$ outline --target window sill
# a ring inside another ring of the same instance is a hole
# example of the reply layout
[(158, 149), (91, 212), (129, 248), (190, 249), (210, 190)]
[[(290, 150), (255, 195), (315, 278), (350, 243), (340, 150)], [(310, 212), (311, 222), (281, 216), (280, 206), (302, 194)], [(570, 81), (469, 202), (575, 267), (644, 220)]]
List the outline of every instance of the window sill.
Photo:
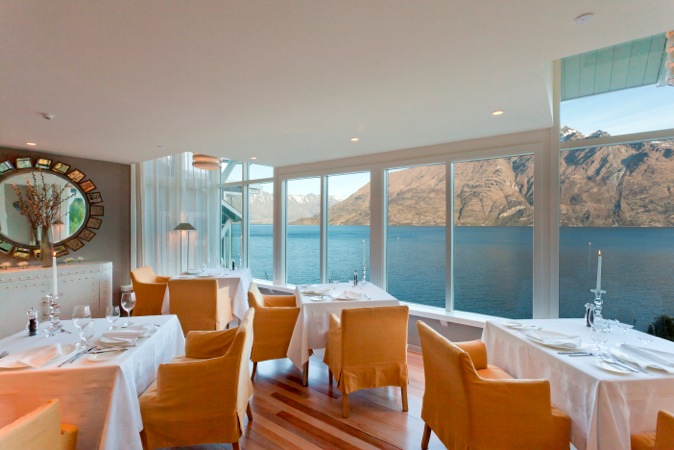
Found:
[[(480, 328), (484, 328), (485, 324), (487, 320), (502, 320), (505, 318), (463, 311), (455, 311), (449, 312), (443, 309), (436, 307), (422, 305), (415, 303), (401, 301), (402, 304), (409, 306), (411, 316), (438, 320), (441, 322), (453, 323)], [(272, 282), (264, 280), (253, 280), (259, 286), (281, 293), (294, 293), (295, 285), (274, 285)]]
[(453, 323), (480, 328), (484, 328), (485, 324), (487, 320), (503, 320), (503, 317), (491, 316), (483, 314), (461, 311), (454, 311), (450, 312), (440, 308), (436, 307), (401, 301), (401, 303), (409, 306), (411, 316), (420, 317), (438, 320), (441, 322)]

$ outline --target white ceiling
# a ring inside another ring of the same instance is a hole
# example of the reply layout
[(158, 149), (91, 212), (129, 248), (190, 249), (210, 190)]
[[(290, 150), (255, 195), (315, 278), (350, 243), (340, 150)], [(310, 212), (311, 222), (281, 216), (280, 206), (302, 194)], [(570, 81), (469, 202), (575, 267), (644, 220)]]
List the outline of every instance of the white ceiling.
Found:
[[(315, 0), (115, 0), (1, 0), (0, 5), (0, 146), (26, 148), (26, 141), (36, 142), (39, 150), (101, 160), (129, 163), (187, 151), (244, 160), (257, 155), (259, 163), (282, 166), (550, 127), (552, 123), (550, 93), (552, 60), (658, 33), (674, 28), (674, 1), (670, 0)], [(575, 25), (574, 18), (585, 12), (594, 12), (594, 19), (585, 25)], [(505, 109), (504, 116), (492, 117), (494, 109)], [(55, 114), (52, 120), (43, 119), (42, 113)], [(352, 135), (361, 138), (359, 143), (350, 143)]]

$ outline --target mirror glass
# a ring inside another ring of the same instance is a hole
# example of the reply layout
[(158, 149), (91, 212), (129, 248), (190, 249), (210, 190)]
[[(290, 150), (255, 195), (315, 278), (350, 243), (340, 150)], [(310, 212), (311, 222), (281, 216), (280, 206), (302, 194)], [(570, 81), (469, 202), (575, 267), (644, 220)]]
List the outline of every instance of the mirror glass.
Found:
[[(23, 246), (39, 246), (39, 229), (35, 231), (20, 212), (19, 200), (13, 185), (25, 193), (28, 180), (34, 185), (32, 172), (36, 172), (35, 178), (38, 184), (42, 184), (42, 178), (37, 171), (27, 170), (9, 175), (0, 181), (0, 239), (8, 240)], [(78, 234), (84, 226), (87, 214), (88, 203), (79, 187), (66, 177), (55, 173), (43, 172), (44, 183), (59, 191), (64, 188), (61, 196), (65, 200), (61, 203), (59, 216), (61, 223), (57, 222), (52, 229), (53, 236), (52, 241), (56, 244), (63, 242), (69, 238)]]

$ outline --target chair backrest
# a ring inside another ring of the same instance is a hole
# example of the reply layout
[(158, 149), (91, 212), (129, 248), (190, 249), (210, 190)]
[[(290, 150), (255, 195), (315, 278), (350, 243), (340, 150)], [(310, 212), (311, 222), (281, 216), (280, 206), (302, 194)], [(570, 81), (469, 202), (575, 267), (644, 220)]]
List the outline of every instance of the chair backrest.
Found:
[(224, 328), (231, 319), (231, 301), (228, 297), (228, 287), (219, 288), (217, 279), (203, 278), (205, 279), (184, 279), (170, 280), (168, 284), (170, 301), (170, 313), (178, 316), (184, 333), (194, 330), (219, 330)]
[(253, 281), (249, 288), (248, 295), (248, 299), (249, 307), (252, 308), (256, 307), (265, 306), (264, 297), (257, 285)]
[(156, 275), (151, 266), (144, 266), (131, 270), (131, 276), (132, 282), (150, 283), (156, 281)]
[(407, 362), (407, 327), (409, 312), (408, 306), (392, 306), (388, 307), (346, 309), (341, 312), (342, 337), (342, 361), (344, 367), (349, 366), (368, 365), (375, 362)]
[(658, 412), (656, 435), (655, 450), (669, 450), (674, 449), (674, 414), (664, 410)]
[(136, 298), (136, 305), (133, 311), (133, 316), (152, 315), (160, 315), (166, 290), (167, 283), (164, 281), (158, 281), (158, 278), (151, 267), (146, 266), (135, 269), (131, 271), (131, 279)]
[[(418, 321), (417, 326), (421, 343), (425, 382), (425, 388), (422, 407), (422, 418), (436, 433), (441, 441), (447, 445), (451, 442), (456, 444), (454, 448), (468, 448), (469, 439), (469, 415), (467, 385), (465, 378), (465, 373), (476, 372), (468, 354), (456, 346), (423, 322)], [(438, 426), (442, 423), (452, 424), (450, 427)]]
[(0, 429), (0, 448), (5, 449), (36, 450), (53, 449), (57, 449), (61, 448), (61, 420), (59, 399), (49, 401), (44, 405), (17, 419), (13, 422)]
[(249, 362), (252, 350), (254, 335), (254, 325), (255, 308), (249, 308), (244, 315), (239, 325), (237, 334), (244, 333), (244, 342), (242, 347), (237, 380), (237, 409), (241, 414), (246, 410), (250, 398), (253, 392), (253, 387), (250, 375)]

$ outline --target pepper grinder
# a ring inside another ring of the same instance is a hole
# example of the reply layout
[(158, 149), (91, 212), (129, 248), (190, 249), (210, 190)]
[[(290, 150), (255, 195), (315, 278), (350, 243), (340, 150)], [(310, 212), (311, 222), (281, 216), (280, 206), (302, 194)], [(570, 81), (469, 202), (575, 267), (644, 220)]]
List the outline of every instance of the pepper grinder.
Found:
[(27, 327), (29, 332), (29, 336), (33, 336), (37, 335), (38, 327), (37, 310), (33, 307), (28, 311), (27, 315), (28, 319), (28, 325)]
[(353, 285), (354, 287), (358, 286), (358, 275), (357, 270), (354, 270), (353, 281)]

